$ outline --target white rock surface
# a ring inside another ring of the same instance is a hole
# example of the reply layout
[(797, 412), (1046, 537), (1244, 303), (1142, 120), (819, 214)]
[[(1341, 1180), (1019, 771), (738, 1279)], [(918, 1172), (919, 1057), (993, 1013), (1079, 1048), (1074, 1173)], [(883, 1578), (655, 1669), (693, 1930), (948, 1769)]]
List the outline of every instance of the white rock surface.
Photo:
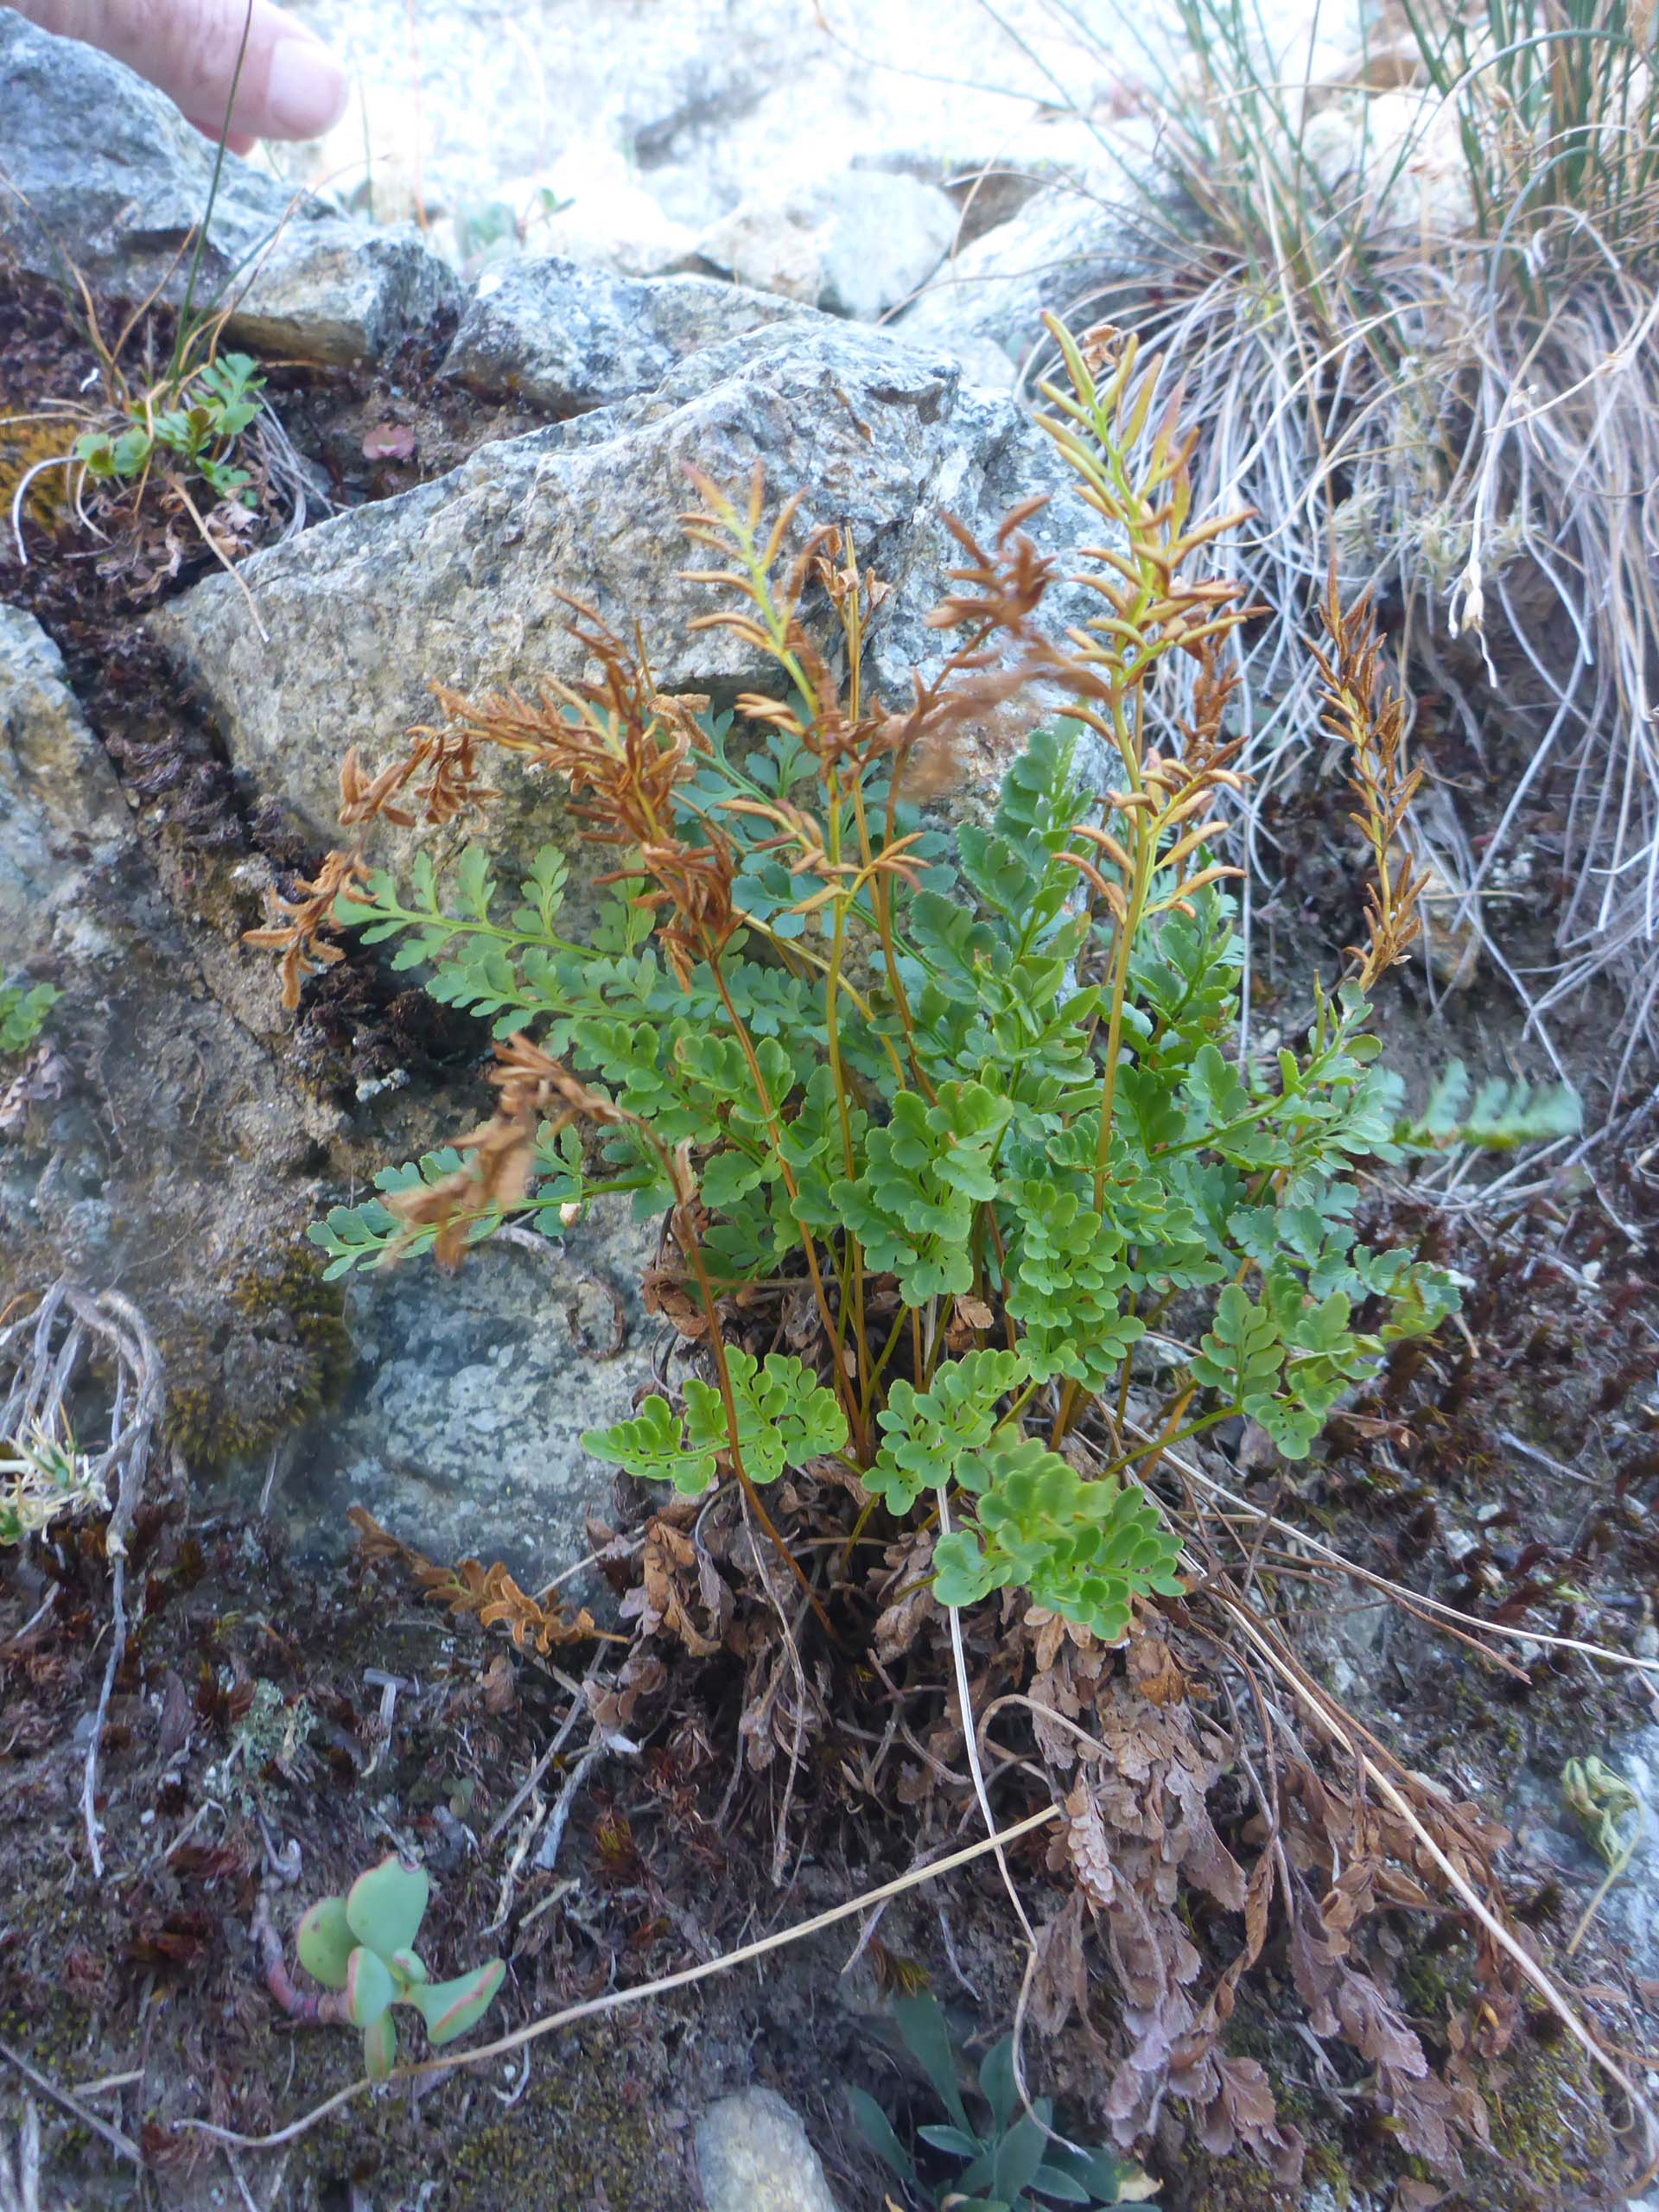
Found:
[[(779, 200), (830, 168), (896, 171), (981, 203), (966, 234), (1011, 212), (1030, 184), (1067, 178), (1108, 196), (1122, 183), (1116, 147), (1141, 89), (1185, 66), (1174, 2), (1005, 0), (995, 10), (946, 0), (423, 0), (413, 38), (405, 11), (378, 0), (294, 0), (296, 13), (336, 45), (356, 75), (357, 99), (329, 140), (276, 154), (287, 174), (372, 200), (378, 218), (412, 213), (415, 197), (467, 233), (467, 211), (505, 200), (537, 250), (601, 259), (632, 274), (653, 273), (745, 200)], [(1351, 41), (1352, 0), (1261, 0), (1268, 71), (1297, 80), (1311, 53), (1318, 70), (1339, 62)], [(548, 183), (575, 202), (546, 229), (534, 200)], [(1321, 33), (1311, 49), (1306, 33), (1317, 13)]]
[(955, 351), (976, 382), (1007, 391), (1019, 365), (1041, 339), (1041, 315), (1051, 310), (1069, 315), (1083, 302), (1108, 299), (1112, 286), (1134, 278), (1141, 252), (1141, 216), (1127, 206), (1065, 186), (1041, 191), (1014, 215), (950, 257), (893, 327), (908, 341)]
[(957, 233), (956, 205), (939, 187), (902, 174), (849, 169), (797, 188), (781, 199), (770, 192), (753, 195), (700, 235), (696, 249), (696, 258), (741, 283), (860, 320), (871, 321), (908, 302), (938, 266)]
[(1339, 99), (1320, 107), (1306, 120), (1301, 150), (1338, 209), (1369, 200), (1377, 226), (1431, 244), (1457, 235), (1474, 223), (1475, 212), (1456, 106), (1427, 92), (1395, 89), (1365, 99)]
[(770, 2089), (755, 2087), (721, 2100), (704, 2112), (696, 2128), (696, 2157), (707, 2212), (839, 2212), (819, 2158), (798, 2114), (784, 2099)]

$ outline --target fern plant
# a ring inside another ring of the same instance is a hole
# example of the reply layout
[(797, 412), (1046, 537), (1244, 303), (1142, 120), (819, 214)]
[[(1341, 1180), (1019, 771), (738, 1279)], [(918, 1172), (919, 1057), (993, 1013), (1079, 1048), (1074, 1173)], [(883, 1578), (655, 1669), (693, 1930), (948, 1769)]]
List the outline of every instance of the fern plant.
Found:
[[(936, 618), (965, 640), (903, 715), (867, 696), (862, 644), (881, 588), (833, 531), (785, 557), (793, 506), (767, 526), (759, 481), (741, 506), (706, 483), (690, 530), (721, 559), (707, 579), (732, 602), (713, 615), (779, 667), (779, 696), (746, 696), (732, 714), (657, 695), (647, 671), (594, 620), (578, 630), (601, 674), (528, 700), (441, 698), (450, 718), (376, 775), (347, 759), (344, 818), (450, 821), (486, 801), (484, 753), (505, 748), (564, 775), (589, 833), (617, 853), (599, 925), (582, 940), (563, 930), (563, 860), (550, 849), (506, 898), (475, 847), (445, 877), (423, 856), (406, 889), (353, 849), (274, 909), (258, 941), (281, 950), (294, 988), (353, 929), (495, 1027), (497, 1110), (448, 1150), (381, 1176), (379, 1195), (313, 1228), (334, 1275), (429, 1247), (450, 1263), (510, 1217), (557, 1233), (603, 1197), (626, 1192), (642, 1216), (668, 1211), (677, 1257), (658, 1287), (708, 1368), (585, 1442), (602, 1459), (694, 1492), (729, 1476), (749, 1493), (813, 1459), (838, 1461), (888, 1513), (938, 1516), (937, 1595), (957, 1605), (1011, 1586), (1103, 1638), (1121, 1638), (1139, 1601), (1179, 1591), (1177, 1538), (1145, 1484), (1163, 1450), (1246, 1414), (1295, 1459), (1395, 1339), (1431, 1332), (1456, 1301), (1445, 1271), (1359, 1237), (1357, 1165), (1449, 1141), (1508, 1142), (1571, 1113), (1563, 1098), (1490, 1097), (1461, 1129), (1453, 1088), (1414, 1127), (1367, 1025), (1369, 989), (1414, 938), (1418, 878), (1393, 845), (1403, 772), (1365, 621), (1331, 606), (1325, 681), (1380, 874), (1367, 937), (1297, 1049), (1236, 1065), (1241, 955), (1217, 840), (1236, 775), (1221, 647), (1241, 617), (1231, 587), (1191, 579), (1217, 524), (1190, 518), (1186, 442), (1148, 416), (1151, 371), (1065, 341), (1072, 388), (1055, 393), (1048, 426), (1115, 545), (1097, 556), (1101, 613), (1062, 650), (1035, 619), (1052, 577), (1013, 518), (988, 552), (964, 536), (957, 590)], [(990, 818), (943, 833), (915, 805), (966, 722), (1039, 681), (1068, 702), (1009, 767)], [(1173, 730), (1154, 723), (1153, 679), (1173, 653), (1198, 663), (1192, 715)], [(813, 585), (840, 618), (836, 664), (817, 652), (798, 612)]]

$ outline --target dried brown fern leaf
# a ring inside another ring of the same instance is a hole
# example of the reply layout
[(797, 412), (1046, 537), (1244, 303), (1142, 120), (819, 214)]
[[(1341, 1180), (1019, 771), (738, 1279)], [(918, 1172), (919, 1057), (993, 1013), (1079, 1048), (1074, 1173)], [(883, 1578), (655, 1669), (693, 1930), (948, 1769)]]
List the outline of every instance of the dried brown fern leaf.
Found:
[(365, 877), (368, 870), (359, 855), (334, 850), (326, 855), (315, 879), (298, 882), (296, 898), (286, 898), (270, 888), (264, 893), (269, 920), (264, 926), (244, 932), (243, 943), (282, 951), (283, 1007), (291, 1012), (299, 1007), (302, 980), (342, 961), (346, 950), (334, 938), (335, 901)]
[(486, 1567), (475, 1558), (466, 1558), (452, 1566), (441, 1566), (385, 1529), (360, 1504), (348, 1508), (347, 1519), (359, 1534), (360, 1555), (368, 1561), (395, 1561), (408, 1572), (430, 1602), (446, 1606), (456, 1618), (476, 1617), (486, 1629), (503, 1628), (519, 1650), (546, 1656), (553, 1649), (582, 1642), (628, 1640), (600, 1630), (586, 1606), (567, 1616), (550, 1588), (535, 1598), (524, 1591), (499, 1561)]
[(1348, 949), (1361, 988), (1369, 993), (1387, 969), (1404, 959), (1422, 933), (1419, 902), (1430, 875), (1414, 858), (1406, 826), (1408, 810), (1423, 780), (1421, 767), (1408, 767), (1404, 755), (1406, 718), (1404, 698), (1384, 671), (1381, 639), (1369, 600), (1344, 609), (1333, 566), (1320, 610), (1328, 649), (1308, 640), (1322, 683), (1322, 727), (1349, 754), (1349, 783), (1357, 804), (1350, 818), (1365, 837), (1371, 858), (1371, 878), (1365, 893), (1367, 943)]

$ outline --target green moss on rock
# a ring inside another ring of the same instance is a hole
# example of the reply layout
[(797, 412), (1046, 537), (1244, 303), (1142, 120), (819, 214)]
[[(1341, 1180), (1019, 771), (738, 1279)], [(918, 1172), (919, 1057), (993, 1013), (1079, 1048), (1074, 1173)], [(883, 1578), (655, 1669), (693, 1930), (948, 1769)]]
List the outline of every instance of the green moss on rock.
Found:
[(340, 1286), (324, 1281), (321, 1257), (297, 1242), (290, 1249), (246, 1268), (207, 1310), (158, 1316), (157, 1332), (168, 1373), (168, 1438), (197, 1470), (211, 1471), (259, 1452), (339, 1396), (350, 1373), (353, 1357)]

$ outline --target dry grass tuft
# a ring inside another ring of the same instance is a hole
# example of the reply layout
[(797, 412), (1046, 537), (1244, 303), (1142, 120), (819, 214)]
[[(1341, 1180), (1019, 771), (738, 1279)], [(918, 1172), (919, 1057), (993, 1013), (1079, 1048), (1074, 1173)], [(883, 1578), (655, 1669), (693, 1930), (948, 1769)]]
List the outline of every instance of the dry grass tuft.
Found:
[[(1252, 861), (1273, 873), (1262, 801), (1321, 765), (1314, 671), (1300, 649), (1334, 565), (1344, 601), (1367, 593), (1386, 611), (1396, 666), (1438, 690), (1504, 803), (1479, 852), (1445, 802), (1413, 812), (1418, 854), (1451, 894), (1439, 918), (1448, 931), (1478, 930), (1548, 1046), (1551, 1015), (1605, 974), (1627, 988), (1630, 1003), (1605, 1115), (1611, 1120), (1659, 1003), (1659, 93), (1655, 12), (1641, 0), (1491, 0), (1460, 14), (1407, 0), (1391, 46), (1363, 48), (1344, 84), (1305, 89), (1294, 57), (1281, 77), (1243, 0), (1179, 0), (1191, 59), (1154, 96), (1180, 188), (1178, 203), (1146, 213), (1147, 273), (1077, 302), (1077, 321), (1106, 315), (1160, 350), (1203, 435), (1193, 464), (1199, 510), (1249, 505), (1256, 519), (1230, 532), (1216, 556), (1270, 613), (1237, 650), (1255, 792), (1248, 835)], [(1518, 973), (1492, 896), (1516, 865), (1562, 883), (1548, 964)]]

